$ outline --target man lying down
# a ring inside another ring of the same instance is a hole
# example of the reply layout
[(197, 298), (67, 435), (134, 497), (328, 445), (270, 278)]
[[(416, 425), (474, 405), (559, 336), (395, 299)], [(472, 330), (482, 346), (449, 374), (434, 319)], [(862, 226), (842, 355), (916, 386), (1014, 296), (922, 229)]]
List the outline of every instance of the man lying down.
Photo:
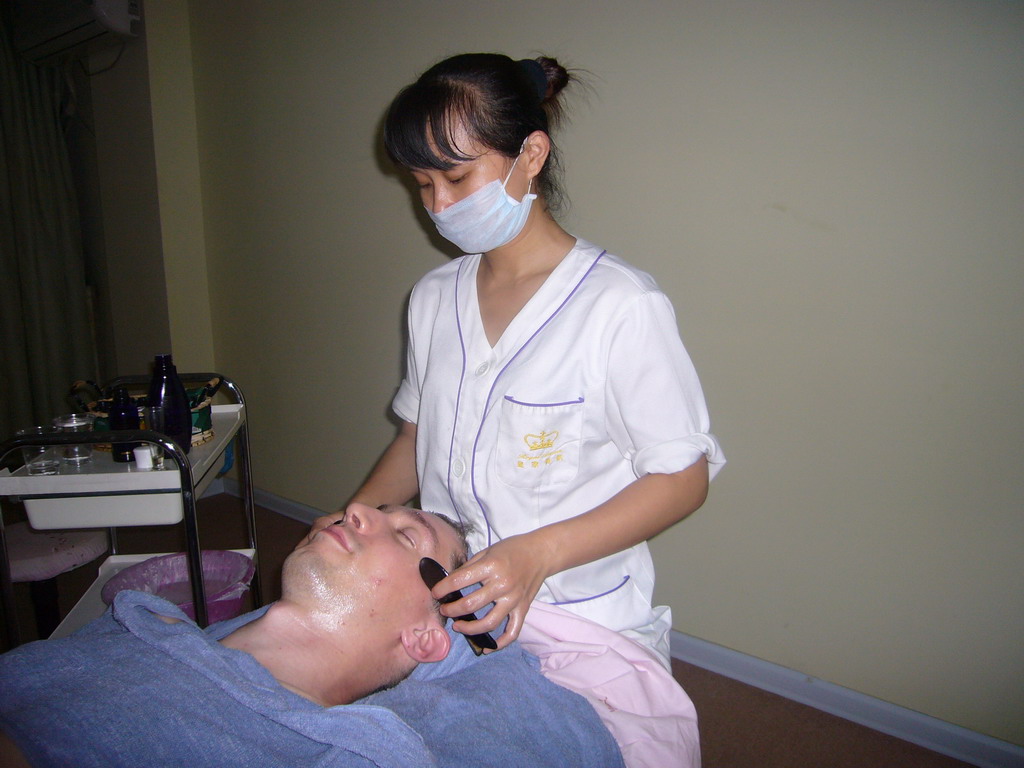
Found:
[(152, 595), (129, 591), (118, 594), (107, 613), (70, 637), (27, 644), (0, 656), (0, 765), (65, 766), (408, 766), (623, 766), (618, 747), (585, 699), (543, 678), (534, 658), (516, 646), (477, 658), (462, 636), (449, 631), (420, 573), (421, 558), (432, 558), (451, 571), (467, 558), (463, 533), (447, 518), (403, 507), (373, 508), (353, 503), (343, 512), (319, 519), (284, 562), (281, 600), (259, 610), (202, 631), (174, 605)]

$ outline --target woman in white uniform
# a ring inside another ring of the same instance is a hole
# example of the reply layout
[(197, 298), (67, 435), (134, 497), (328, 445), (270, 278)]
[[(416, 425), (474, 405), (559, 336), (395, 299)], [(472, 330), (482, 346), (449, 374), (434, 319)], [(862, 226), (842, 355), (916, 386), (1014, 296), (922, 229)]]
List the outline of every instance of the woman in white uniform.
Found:
[(549, 125), (558, 114), (558, 96), (572, 78), (553, 58), (516, 61), (498, 54), (465, 54), (438, 63), (395, 98), (385, 122), (385, 146), (393, 161), (410, 172), (420, 187), (422, 201), (440, 233), (467, 253), (421, 278), (410, 298), (407, 372), (392, 406), (404, 425), (353, 499), (369, 504), (404, 503), (419, 493), (422, 508), (453, 513), (477, 527), (470, 543), (477, 556), (434, 587), (435, 597), (478, 583), (480, 588), (441, 610), (451, 617), (493, 608), (477, 622), (457, 622), (454, 628), (470, 634), (495, 630), (508, 618), (497, 647), (504, 647), (519, 635), (533, 600), (557, 605), (639, 641), (668, 665), (669, 609), (651, 607), (654, 575), (646, 540), (688, 516), (705, 501), (709, 481), (725, 461), (713, 435), (698, 378), (681, 341), (671, 304), (651, 277), (598, 247), (564, 231), (551, 214), (558, 197)]

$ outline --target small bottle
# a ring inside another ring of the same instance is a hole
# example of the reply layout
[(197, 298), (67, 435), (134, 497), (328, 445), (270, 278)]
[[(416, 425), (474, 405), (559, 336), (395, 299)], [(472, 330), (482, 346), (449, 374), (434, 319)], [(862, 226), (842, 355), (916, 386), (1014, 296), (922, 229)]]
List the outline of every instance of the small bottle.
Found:
[[(137, 407), (126, 389), (120, 386), (114, 393), (108, 416), (110, 430), (137, 430), (141, 427)], [(133, 450), (139, 443), (113, 443), (112, 448), (112, 455), (115, 462), (131, 462), (134, 457)]]
[[(163, 410), (164, 425), (163, 433), (172, 439), (187, 455), (191, 446), (192, 424), (192, 415), (184, 386), (178, 375), (171, 354), (156, 355), (154, 363), (154, 370), (148, 393), (147, 404), (150, 409), (159, 408)], [(155, 429), (155, 425), (151, 424), (151, 428)]]

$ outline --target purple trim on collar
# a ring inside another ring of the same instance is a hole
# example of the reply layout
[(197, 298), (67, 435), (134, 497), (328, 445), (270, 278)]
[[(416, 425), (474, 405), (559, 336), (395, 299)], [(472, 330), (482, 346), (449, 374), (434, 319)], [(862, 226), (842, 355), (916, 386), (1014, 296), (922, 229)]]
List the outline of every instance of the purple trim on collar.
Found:
[(451, 432), (451, 438), (448, 455), (447, 488), (452, 510), (454, 511), (460, 523), (464, 522), (453, 492), (451, 479), (452, 471), (452, 464), (457, 423), (460, 412), (461, 397), (467, 364), (467, 356), (459, 311), (459, 287), (463, 268), (465, 264), (465, 259), (459, 265), (455, 283), (455, 317), (462, 358), (462, 366), (456, 400), (456, 404)]
[(493, 530), (488, 517), (486, 508), (477, 492), (475, 471), (477, 450), (485, 419), (489, 410), (491, 400), (498, 382), (503, 374), (512, 364), (529, 344), (533, 341), (572, 298), (607, 251), (603, 250), (594, 260), (580, 279), (561, 303), (512, 356), (495, 377), (494, 381), (485, 401), (484, 409), (473, 446), (471, 466), (467, 469), (471, 472), (471, 487), (475, 498), (487, 525), (487, 546), (491, 546), (493, 542)]

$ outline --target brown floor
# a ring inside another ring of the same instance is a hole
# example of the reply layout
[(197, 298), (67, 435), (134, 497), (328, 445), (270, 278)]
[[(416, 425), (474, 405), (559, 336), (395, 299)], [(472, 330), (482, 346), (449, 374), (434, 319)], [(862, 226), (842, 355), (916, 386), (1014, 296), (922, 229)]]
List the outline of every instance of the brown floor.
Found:
[[(675, 659), (672, 670), (695, 704), (700, 719), (701, 745), (704, 768), (963, 768), (964, 763)], [(257, 530), (264, 599), (270, 602), (280, 594), (279, 568), (285, 556), (306, 531), (307, 525), (263, 509), (257, 509)], [(237, 548), (245, 545), (244, 522), (239, 499), (223, 494), (200, 501), (200, 541), (203, 548), (216, 549)], [(156, 526), (145, 528), (119, 529), (119, 545), (121, 553), (178, 551), (184, 548), (182, 526)], [(66, 613), (95, 577), (99, 561), (57, 578), (61, 610)], [(26, 585), (15, 585), (22, 637), (35, 638), (32, 608)], [(17, 518), (17, 510), (9, 511), (7, 522)]]

